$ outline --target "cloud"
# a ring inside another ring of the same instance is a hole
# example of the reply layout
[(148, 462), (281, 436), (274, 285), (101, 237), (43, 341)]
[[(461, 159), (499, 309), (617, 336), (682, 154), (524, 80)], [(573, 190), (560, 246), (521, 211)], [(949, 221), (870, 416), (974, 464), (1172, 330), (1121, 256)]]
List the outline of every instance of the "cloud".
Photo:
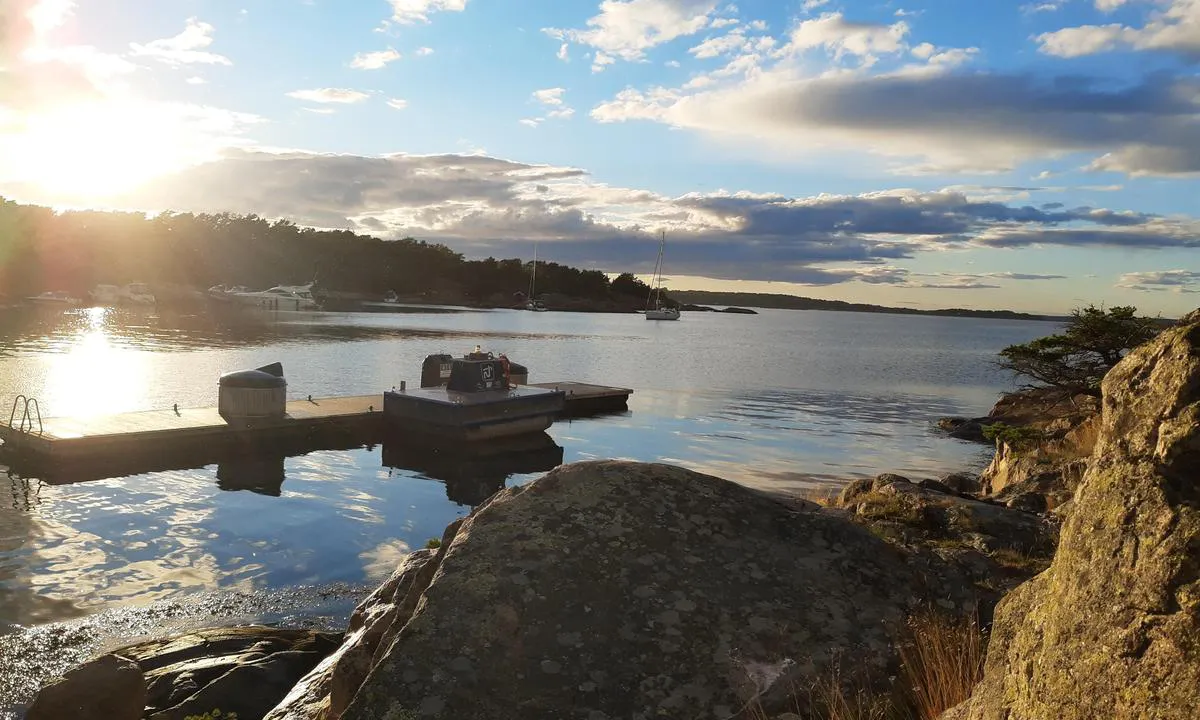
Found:
[(1127, 273), (1120, 276), (1116, 287), (1132, 289), (1147, 292), (1154, 292), (1171, 291), (1181, 293), (1195, 293), (1200, 292), (1200, 272), (1180, 269), (1175, 270), (1138, 272)]
[(350, 64), (351, 68), (366, 70), (372, 70), (384, 68), (388, 63), (401, 59), (400, 53), (392, 48), (384, 50), (356, 54)]
[(559, 87), (534, 91), (531, 95), (532, 100), (542, 105), (547, 111), (545, 116), (523, 119), (518, 122), (534, 129), (548, 118), (568, 119), (574, 115), (575, 110), (567, 105), (563, 97), (566, 89)]
[(433, 54), (434, 50), (429, 47), (420, 47), (414, 52), (418, 56), (428, 56)]
[(902, 20), (890, 25), (847, 21), (841, 13), (827, 13), (817, 19), (802, 21), (791, 33), (786, 51), (799, 52), (816, 48), (823, 48), (837, 60), (849, 55), (862, 58), (869, 63), (879, 54), (898, 53), (905, 49), (905, 39), (909, 32), (909, 25)]
[(166, 64), (176, 66), (187, 64), (210, 64), (233, 65), (227, 57), (203, 50), (212, 44), (214, 27), (193, 17), (188, 19), (184, 30), (176, 36), (152, 41), (145, 45), (134, 43), (129, 44), (134, 56), (150, 57)]
[(645, 272), (652, 267), (657, 233), (667, 231), (672, 273), (724, 278), (771, 280), (826, 285), (853, 281), (950, 289), (970, 289), (1012, 282), (1056, 280), (1056, 275), (1014, 272), (920, 274), (895, 268), (896, 262), (953, 249), (1051, 244), (1070, 246), (1109, 245), (1138, 248), (1197, 247), (1197, 222), (1092, 207), (1046, 208), (969, 199), (963, 192), (894, 190), (856, 195), (822, 195), (802, 198), (742, 192), (689, 193), (678, 197), (596, 183), (581, 169), (529, 164), (478, 154), (360, 156), (231, 150), (220, 160), (188, 169), (124, 199), (125, 206), (154, 210), (254, 212), (321, 227), (357, 228), (390, 237), (411, 236), (444, 243), (473, 257), (521, 255), (533, 239), (544, 243), (548, 258), (613, 271)]
[(602, 0), (598, 14), (587, 20), (585, 29), (543, 28), (544, 32), (557, 39), (591, 47), (597, 52), (592, 71), (598, 71), (617, 58), (628, 61), (642, 60), (648, 50), (678, 38), (692, 35), (710, 25), (719, 0)]
[(564, 105), (562, 97), (566, 89), (559, 87), (534, 91), (532, 94), (533, 99), (545, 105), (558, 106)]
[(1025, 14), (1032, 14), (1044, 12), (1054, 12), (1061, 9), (1061, 4), (1057, 2), (1038, 2), (1036, 3), (1029, 3), (1021, 6), (1020, 11)]
[(556, 56), (558, 59), (564, 61), (564, 62), (569, 61), (569, 44), (564, 42), (560, 46)]
[(199, 76), (193, 76), (186, 79), (185, 82), (190, 85), (200, 85), (207, 84), (208, 81), (204, 78)]
[[(835, 149), (873, 154), (902, 161), (898, 169), (909, 172), (1006, 172), (1029, 160), (1072, 152), (1099, 153), (1091, 169), (1139, 174), (1172, 175), (1200, 172), (1200, 84), (1159, 74), (1122, 87), (1083, 77), (1053, 77), (928, 69), (922, 72), (898, 71), (884, 73), (840, 72), (810, 78), (784, 65), (763, 69), (764, 53), (739, 58), (746, 70), (724, 68), (708, 75), (711, 87), (627, 89), (590, 111), (598, 122), (651, 121), (720, 136), (741, 137), (760, 142), (776, 156), (784, 149), (799, 153)], [(864, 40), (859, 49), (881, 47)]]
[(321, 103), (332, 103), (351, 104), (360, 102), (370, 97), (368, 93), (352, 89), (336, 88), (320, 88), (316, 89), (298, 90), (287, 93), (287, 96), (305, 101)]
[(403, 99), (397, 98), (392, 98), (387, 100), (386, 104), (390, 107), (397, 110), (402, 110), (408, 107), (408, 101)]
[(393, 11), (393, 21), (403, 24), (411, 24), (419, 22), (429, 22), (429, 14), (437, 12), (461, 12), (465, 10), (467, 5), (467, 0), (389, 0)]
[[(1200, 0), (1166, 0), (1157, 4), (1165, 8), (1150, 10), (1144, 24), (1139, 27), (1117, 24), (1076, 26), (1042, 34), (1036, 38), (1043, 53), (1063, 57), (1076, 57), (1123, 49), (1146, 51), (1152, 50), (1178, 53), (1195, 60), (1200, 60)], [(1096, 8), (1102, 11), (1110, 12), (1125, 4), (1124, 0), (1096, 0)]]

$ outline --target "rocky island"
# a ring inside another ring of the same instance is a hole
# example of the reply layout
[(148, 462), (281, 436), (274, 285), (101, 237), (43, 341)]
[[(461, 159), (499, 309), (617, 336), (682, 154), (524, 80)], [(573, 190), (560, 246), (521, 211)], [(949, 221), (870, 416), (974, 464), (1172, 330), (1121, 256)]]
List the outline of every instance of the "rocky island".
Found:
[(29, 720), (66, 717), (109, 720), (221, 718), (287, 720), (738, 718), (942, 718), (946, 720), (1194, 718), (1200, 696), (1200, 320), (1199, 310), (1132, 351), (1104, 376), (1098, 395), (1027, 392), (1002, 401), (989, 416), (943, 423), (960, 437), (989, 436), (998, 453), (982, 477), (964, 474), (915, 481), (890, 474), (851, 483), (835, 498), (780, 498), (726, 480), (667, 465), (604, 461), (565, 465), (523, 486), (505, 489), (447, 529), (436, 546), (413, 553), (354, 612), (344, 634), (256, 627), (224, 628), (112, 649), (44, 687), (28, 711)]

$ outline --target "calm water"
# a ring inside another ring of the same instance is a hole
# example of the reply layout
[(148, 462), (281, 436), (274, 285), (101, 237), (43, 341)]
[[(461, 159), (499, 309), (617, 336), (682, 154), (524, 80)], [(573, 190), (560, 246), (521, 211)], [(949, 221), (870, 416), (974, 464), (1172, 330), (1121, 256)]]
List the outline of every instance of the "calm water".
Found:
[(159, 408), (215, 405), (219, 373), (281, 360), (292, 397), (372, 393), (418, 378), (421, 360), (431, 352), (468, 352), (476, 343), (530, 366), (531, 381), (578, 380), (636, 388), (627, 414), (555, 424), (546, 437), (492, 457), (426, 457), (396, 443), (64, 484), (1, 475), (0, 498), (0, 626), (33, 624), (200, 591), (276, 589), (309, 584), (374, 582), (388, 575), (400, 555), (440, 534), (446, 524), (503, 484), (522, 483), (559, 463), (602, 457), (671, 462), (771, 490), (795, 490), (888, 471), (927, 477), (982, 464), (981, 447), (939, 437), (929, 423), (940, 415), (982, 413), (1011, 382), (989, 363), (999, 348), (1052, 332), (1046, 323), (769, 310), (755, 316), (692, 313), (679, 322), (651, 323), (638, 316), (500, 311), (426, 314), (309, 314), (243, 323), (198, 316), (138, 316), (94, 309), (0, 317), (0, 401), (5, 407), (18, 392), (38, 397), (45, 415), (98, 414)]

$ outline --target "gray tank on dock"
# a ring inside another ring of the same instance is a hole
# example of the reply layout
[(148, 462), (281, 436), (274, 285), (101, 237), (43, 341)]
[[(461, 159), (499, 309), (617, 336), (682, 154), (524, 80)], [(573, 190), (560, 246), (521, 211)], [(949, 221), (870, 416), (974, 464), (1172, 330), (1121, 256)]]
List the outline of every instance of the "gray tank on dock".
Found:
[(263, 421), (280, 420), (286, 416), (287, 393), (287, 383), (280, 363), (273, 363), (256, 369), (239, 371), (223, 374), (219, 379), (218, 413), (232, 426), (247, 427)]
[(390, 429), (450, 441), (467, 442), (543, 432), (565, 408), (565, 393), (555, 390), (515, 385), (511, 379), (512, 363), (478, 350), (462, 358), (445, 355), (431, 355), (422, 363), (422, 388), (384, 392), (384, 415)]

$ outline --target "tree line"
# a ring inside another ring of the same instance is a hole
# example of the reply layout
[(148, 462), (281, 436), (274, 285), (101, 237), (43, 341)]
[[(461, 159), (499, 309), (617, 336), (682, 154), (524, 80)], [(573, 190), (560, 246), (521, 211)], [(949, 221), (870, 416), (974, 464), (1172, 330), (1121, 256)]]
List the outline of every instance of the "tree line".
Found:
[[(406, 238), (386, 240), (345, 230), (320, 230), (299, 226), (287, 220), (271, 221), (254, 214), (165, 212), (151, 216), (140, 213), (97, 211), (57, 211), (0, 198), (0, 294), (16, 299), (56, 289), (82, 296), (98, 284), (146, 283), (152, 286), (202, 289), (221, 284), (261, 289), (276, 285), (300, 285), (315, 281), (320, 291), (378, 296), (392, 290), (402, 297), (499, 301), (529, 291), (531, 264), (518, 258), (469, 260), (444, 245)], [(536, 278), (537, 295), (553, 294), (598, 301), (620, 296), (645, 299), (651, 288), (627, 272), (612, 279), (599, 270), (583, 270), (551, 262), (538, 262)]]

